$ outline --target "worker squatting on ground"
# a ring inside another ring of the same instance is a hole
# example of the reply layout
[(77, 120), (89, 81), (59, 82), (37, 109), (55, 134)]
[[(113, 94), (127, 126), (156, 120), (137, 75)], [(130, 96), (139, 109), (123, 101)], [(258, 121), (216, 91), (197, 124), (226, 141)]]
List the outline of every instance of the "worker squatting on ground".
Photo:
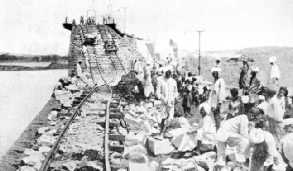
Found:
[(199, 106), (199, 110), (202, 117), (200, 127), (197, 131), (197, 153), (200, 154), (201, 154), (201, 147), (202, 143), (207, 144), (214, 144), (215, 140), (216, 128), (210, 115), (209, 115), (211, 111), (211, 107), (207, 103), (203, 103)]
[[(285, 109), (290, 107), (291, 101), (287, 98), (288, 93), (287, 89), (281, 87), (277, 96), (275, 91), (271, 88), (266, 89), (262, 92), (262, 86), (258, 77), (259, 68), (255, 66), (251, 66), (251, 76), (248, 81), (248, 75), (249, 67), (246, 61), (244, 64), (240, 80), (243, 82), (242, 87), (246, 95), (241, 97), (238, 89), (234, 88), (229, 91), (231, 95), (227, 119), (221, 123), (220, 113), (223, 102), (226, 98), (225, 89), (225, 81), (219, 75), (222, 70), (218, 67), (211, 68), (214, 79), (210, 92), (207, 86), (203, 87), (195, 79), (192, 73), (179, 79), (175, 76), (176, 72), (173, 73), (176, 81), (171, 77), (172, 74), (171, 70), (167, 70), (164, 78), (164, 64), (155, 70), (155, 74), (152, 74), (157, 97), (162, 103), (160, 111), (162, 120), (161, 125), (161, 136), (166, 132), (166, 128), (172, 119), (174, 114), (174, 107), (175, 99), (178, 94), (178, 80), (184, 83), (181, 90), (183, 99), (182, 103), (185, 113), (192, 115), (191, 110), (189, 113), (189, 109), (193, 104), (193, 88), (195, 87), (199, 93), (201, 89), (205, 89), (206, 95), (206, 100), (200, 100), (199, 112), (202, 116), (200, 129), (197, 130), (197, 153), (201, 153), (200, 148), (204, 143), (217, 143), (217, 154), (218, 152), (217, 164), (223, 167), (226, 163), (225, 149), (229, 146), (232, 147), (237, 147), (237, 161), (243, 164), (250, 156), (247, 151), (252, 148), (254, 157), (259, 156), (265, 153), (263, 158), (267, 159), (274, 155), (270, 152), (273, 146), (277, 152), (283, 149), (280, 144), (283, 143), (283, 120)], [(262, 127), (256, 126), (257, 129), (262, 128), (268, 132), (263, 131), (264, 136), (264, 140), (256, 140), (249, 132), (249, 120), (253, 121), (258, 126), (261, 122), (254, 119), (261, 113), (262, 118), (266, 124)], [(251, 171), (258, 167), (259, 163), (266, 163), (261, 160), (254, 162), (250, 159)], [(145, 75), (145, 80), (150, 80), (148, 63), (144, 70), (140, 69)], [(284, 165), (273, 163), (276, 170)], [(212, 119), (210, 112), (214, 115), (215, 123), (211, 123)], [(144, 90), (147, 90), (147, 84), (144, 84)], [(152, 93), (148, 90), (145, 96)], [(282, 163), (280, 159), (275, 162)], [(249, 104), (247, 110), (245, 104)], [(255, 108), (259, 110), (251, 112)], [(266, 165), (270, 165), (267, 160)], [(269, 146), (267, 151), (265, 147)], [(290, 158), (290, 154), (286, 155)], [(200, 99), (205, 99), (200, 96)], [(272, 136), (275, 139), (272, 141)], [(285, 156), (285, 151), (282, 152)], [(265, 151), (258, 151), (261, 149)], [(180, 72), (176, 74), (180, 75)], [(262, 95), (258, 94), (265, 93)]]
[(219, 72), (220, 74), (221, 70), (220, 68), (215, 68), (215, 67), (211, 69), (212, 74), (214, 78), (214, 82), (213, 82), (210, 96), (209, 101), (209, 105), (211, 106), (215, 121), (216, 127), (218, 129), (219, 129), (221, 120), (220, 117), (220, 112), (221, 106), (226, 97), (225, 91), (225, 83), (224, 79), (219, 77)]
[(166, 127), (170, 122), (173, 118), (174, 114), (174, 110), (175, 98), (177, 98), (178, 94), (177, 85), (176, 81), (172, 78), (171, 77), (171, 72), (169, 69), (165, 74), (165, 78), (160, 80), (158, 83), (157, 92), (156, 91), (157, 98), (161, 100), (162, 104), (161, 109), (161, 119), (162, 117), (161, 125), (161, 129), (160, 131), (161, 135), (166, 132)]
[(269, 58), (269, 61), (271, 65), (270, 79), (270, 83), (274, 84), (272, 85), (277, 85), (278, 87), (279, 83), (279, 79), (281, 76), (278, 66), (276, 62), (277, 62), (277, 57), (273, 56)]

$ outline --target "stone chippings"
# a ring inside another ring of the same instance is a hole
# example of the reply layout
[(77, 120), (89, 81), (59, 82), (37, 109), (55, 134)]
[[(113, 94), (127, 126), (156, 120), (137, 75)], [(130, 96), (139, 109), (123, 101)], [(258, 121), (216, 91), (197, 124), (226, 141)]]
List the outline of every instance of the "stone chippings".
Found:
[(105, 123), (105, 115), (99, 115), (101, 111), (106, 111), (106, 102), (109, 98), (109, 93), (101, 92), (95, 92), (87, 101), (80, 110), (80, 115), (76, 117), (66, 133), (60, 144), (59, 150), (50, 166), (50, 170), (58, 170), (66, 168), (66, 169), (75, 171), (82, 170), (89, 170), (98, 171), (103, 170), (104, 152), (104, 140), (105, 130), (99, 123)]

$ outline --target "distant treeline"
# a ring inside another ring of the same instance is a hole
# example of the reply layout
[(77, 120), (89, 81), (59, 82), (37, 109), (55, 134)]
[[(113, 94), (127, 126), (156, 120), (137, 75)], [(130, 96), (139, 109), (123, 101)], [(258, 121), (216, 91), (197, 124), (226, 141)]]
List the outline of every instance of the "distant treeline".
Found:
[(0, 57), (0, 62), (2, 62), (7, 61), (5, 62), (11, 61), (15, 61), (32, 62), (49, 62), (64, 61), (68, 60), (68, 58), (67, 56), (51, 55), (47, 55), (29, 56), (22, 56), (18, 55), (18, 56), (10, 54), (1, 54)]

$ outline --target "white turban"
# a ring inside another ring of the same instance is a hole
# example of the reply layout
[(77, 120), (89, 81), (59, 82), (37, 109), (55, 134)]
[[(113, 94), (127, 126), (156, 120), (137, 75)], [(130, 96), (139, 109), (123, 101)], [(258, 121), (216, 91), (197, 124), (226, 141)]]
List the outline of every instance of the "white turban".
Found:
[(259, 128), (254, 128), (250, 131), (249, 136), (249, 138), (251, 141), (252, 142), (255, 144), (257, 144), (263, 142), (265, 140), (263, 130)]
[(211, 108), (209, 104), (207, 103), (202, 103), (201, 105), (200, 103), (199, 109), (200, 111), (202, 107), (208, 115), (211, 111)]
[(221, 72), (221, 68), (215, 67), (214, 66), (211, 70), (211, 72), (219, 72), (217, 73)]
[(259, 67), (255, 66), (252, 66), (251, 69), (253, 72), (259, 72)]
[(272, 63), (276, 62), (277, 61), (277, 57), (273, 56), (269, 58), (269, 62)]
[(259, 95), (259, 100), (265, 100), (265, 97), (263, 95)]

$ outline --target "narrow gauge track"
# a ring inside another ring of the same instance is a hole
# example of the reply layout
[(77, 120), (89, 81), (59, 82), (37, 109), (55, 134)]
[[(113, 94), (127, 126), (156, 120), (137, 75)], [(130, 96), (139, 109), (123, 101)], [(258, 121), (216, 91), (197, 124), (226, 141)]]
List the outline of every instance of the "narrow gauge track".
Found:
[[(115, 140), (119, 139), (120, 142), (126, 139), (123, 136), (116, 134), (109, 135), (110, 128), (112, 128), (120, 124), (119, 119), (121, 119), (121, 115), (119, 111), (118, 107), (120, 103), (120, 97), (118, 91), (114, 88), (110, 86), (119, 76), (118, 72), (126, 72), (118, 56), (114, 53), (116, 58), (118, 58), (118, 62), (114, 63), (111, 56), (108, 57), (113, 66), (114, 71), (106, 71), (98, 64), (100, 57), (96, 54), (94, 46), (87, 46), (87, 50), (91, 48), (94, 52), (95, 56), (94, 67), (90, 61), (90, 69), (91, 77), (94, 81), (95, 85), (90, 91), (84, 91), (82, 95), (79, 98), (78, 105), (73, 109), (73, 113), (69, 120), (62, 131), (59, 135), (51, 150), (46, 157), (40, 169), (42, 171), (52, 170), (51, 164), (55, 162), (60, 154), (58, 154), (62, 145), (70, 143), (70, 134), (72, 134), (71, 126), (78, 120), (84, 123), (89, 122), (94, 122), (94, 124), (88, 124), (91, 125), (96, 125), (93, 130), (100, 128), (98, 125), (102, 125), (104, 127), (104, 131), (97, 133), (97, 137), (84, 137), (83, 141), (91, 142), (91, 139), (96, 140), (100, 138), (99, 135), (103, 134), (102, 136), (103, 140), (103, 144), (96, 143), (97, 148), (101, 147), (102, 151), (102, 154), (98, 154), (104, 158), (100, 158), (103, 170), (106, 171), (111, 171), (111, 168), (109, 158), (109, 144), (111, 140)], [(75, 134), (76, 134), (80, 131), (80, 135), (85, 133), (81, 131), (86, 130), (87, 124), (82, 126), (77, 126)], [(124, 150), (123, 146), (119, 145), (111, 146), (111, 151), (119, 151)], [(98, 73), (93, 71), (98, 71), (99, 76), (100, 76), (104, 83), (103, 85), (98, 85), (95, 77)], [(80, 25), (80, 36), (82, 40), (85, 40), (85, 36), (82, 30), (82, 28)], [(97, 108), (93, 107), (95, 106), (100, 106)], [(120, 65), (119, 67), (114, 65)], [(105, 31), (103, 29), (103, 34)], [(106, 41), (103, 39), (104, 43)], [(84, 53), (82, 54), (86, 57)]]
[[(88, 142), (94, 141), (102, 137), (103, 139), (103, 144), (96, 143), (98, 148), (100, 145), (102, 150), (103, 148), (103, 153), (99, 155), (104, 156), (102, 160), (103, 167), (105, 171), (110, 171), (111, 169), (109, 159), (109, 131), (111, 126), (120, 124), (117, 121), (111, 122), (110, 119), (118, 119), (120, 118), (117, 107), (119, 106), (120, 100), (119, 94), (116, 93), (116, 89), (114, 92), (110, 86), (105, 84), (101, 86), (96, 86), (89, 91), (84, 94), (85, 97), (80, 103), (74, 110), (73, 114), (66, 125), (61, 133), (60, 133), (58, 138), (50, 152), (46, 157), (45, 161), (44, 161), (40, 170), (45, 171), (49, 170), (50, 166), (56, 159), (57, 154), (63, 144), (67, 145), (71, 143), (69, 137), (73, 133), (69, 131), (71, 125), (77, 120), (82, 121), (80, 122), (87, 124), (88, 121), (93, 122), (93, 124), (89, 123), (86, 125), (81, 126), (76, 128), (76, 132), (81, 131), (80, 134), (76, 133), (78, 135), (84, 134), (83, 130), (89, 125), (101, 125), (106, 129), (100, 133), (94, 134), (98, 137), (87, 137), (90, 139), (83, 139), (83, 142)], [(90, 104), (95, 104), (99, 103), (100, 104), (93, 108), (88, 108), (88, 112), (87, 110), (85, 116), (81, 119), (80, 115), (85, 115), (80, 112), (82, 111), (84, 106), (96, 106)], [(99, 99), (94, 102), (92, 101), (102, 96), (102, 99)], [(118, 151), (120, 149), (123, 147), (118, 147)], [(94, 127), (95, 130), (99, 126)], [(114, 114), (109, 115), (113, 112)], [(86, 138), (86, 137), (81, 137)]]

